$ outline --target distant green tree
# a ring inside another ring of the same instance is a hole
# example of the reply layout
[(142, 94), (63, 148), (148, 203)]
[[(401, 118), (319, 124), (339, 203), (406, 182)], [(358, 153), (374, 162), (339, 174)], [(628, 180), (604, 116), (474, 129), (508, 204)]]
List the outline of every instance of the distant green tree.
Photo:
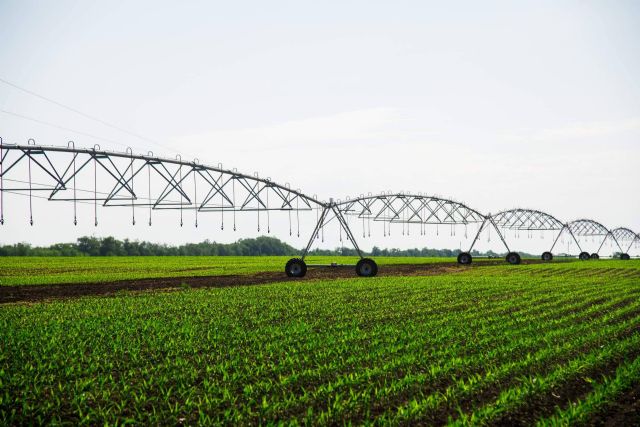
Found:
[[(0, 246), (0, 256), (166, 256), (173, 255), (196, 256), (230, 256), (235, 255), (250, 256), (273, 255), (282, 256), (296, 256), (301, 251), (280, 240), (269, 236), (262, 236), (251, 239), (241, 239), (234, 243), (226, 244), (208, 240), (198, 243), (189, 243), (178, 246), (172, 246), (144, 241), (132, 241), (128, 239), (121, 241), (111, 236), (102, 238), (85, 236), (77, 239), (76, 243), (59, 243), (46, 247), (33, 247), (26, 243), (19, 243), (11, 245)], [(395, 248), (382, 248), (375, 246), (369, 255), (375, 256), (440, 257), (456, 257), (461, 250), (419, 248), (413, 248), (402, 250)], [(358, 255), (354, 248), (344, 246), (333, 249), (315, 249), (309, 252), (310, 255), (347, 255), (351, 256)], [(473, 251), (472, 256), (503, 256), (491, 251), (483, 254), (477, 251)], [(531, 255), (520, 253), (525, 257)]]
[(99, 250), (100, 256), (120, 256), (126, 254), (123, 248), (122, 242), (117, 240), (113, 237), (105, 237), (100, 242), (100, 248)]
[(85, 237), (87, 236), (77, 239), (78, 249), (81, 253), (91, 256), (100, 256), (100, 240), (94, 237)]

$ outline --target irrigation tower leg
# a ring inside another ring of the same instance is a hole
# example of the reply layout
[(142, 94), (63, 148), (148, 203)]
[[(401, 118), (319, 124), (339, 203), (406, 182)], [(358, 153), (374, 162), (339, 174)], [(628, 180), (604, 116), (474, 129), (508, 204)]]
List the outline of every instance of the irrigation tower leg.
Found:
[(604, 238), (596, 252), (598, 255), (600, 251), (604, 245), (609, 236), (609, 234), (607, 234)]
[(553, 243), (551, 247), (549, 252), (553, 253), (553, 250), (555, 246), (560, 238), (566, 226), (563, 226), (563, 227), (558, 234)]
[(625, 252), (624, 250), (624, 253), (628, 253), (631, 249), (637, 238), (634, 238), (628, 246), (626, 250)]
[(552, 252), (556, 244), (564, 230), (566, 229), (576, 244), (580, 252), (583, 252), (581, 247), (577, 239), (567, 224), (565, 224), (558, 235), (553, 244), (550, 250)]
[(325, 219), (330, 208), (327, 206), (325, 206), (321, 214), (311, 235), (307, 245), (303, 251), (301, 259), (304, 261), (308, 253), (322, 226), (324, 225)]
[(600, 251), (607, 239), (610, 237), (612, 238), (622, 253), (624, 253), (624, 252), (621, 246), (615, 237), (611, 232), (608, 232), (608, 233), (603, 240), (596, 253), (599, 254)]
[(576, 244), (578, 248), (581, 252), (583, 251), (577, 239), (573, 233), (569, 228), (568, 230), (571, 236)]
[(333, 204), (332, 209), (335, 216), (339, 222), (342, 228), (347, 235), (347, 237), (351, 242), (359, 257), (362, 259), (363, 257), (362, 253), (345, 219), (337, 207)]
[(471, 252), (473, 248), (485, 226), (488, 219), (485, 217), (480, 227), (473, 240), (468, 252), (461, 252), (457, 258), (457, 262), (462, 265), (467, 265), (472, 263), (472, 257)]
[[(377, 264), (371, 259), (365, 258), (352, 232), (338, 206), (332, 201), (328, 204), (323, 206), (322, 212), (316, 224), (308, 242), (302, 254), (301, 258), (290, 259), (285, 267), (286, 274), (290, 277), (302, 277), (306, 274), (307, 268), (305, 260), (310, 250), (314, 240), (316, 239), (321, 229), (333, 218), (329, 219), (329, 213), (332, 213), (334, 218), (337, 220), (341, 228), (345, 233), (348, 240), (350, 240), (360, 259), (356, 265), (356, 273), (360, 276), (368, 277), (375, 276), (378, 270)], [(336, 264), (332, 264), (329, 266), (336, 266)]]
[(342, 228), (351, 242), (357, 253), (360, 258), (356, 265), (356, 275), (363, 277), (371, 277), (376, 275), (378, 271), (378, 266), (372, 259), (364, 258), (362, 253), (348, 224), (339, 209), (334, 203), (331, 207)]
[(591, 259), (591, 257), (589, 253), (582, 250), (581, 246), (579, 244), (577, 239), (569, 227), (567, 227), (568, 230), (571, 236), (578, 247), (580, 251), (580, 253), (578, 257), (580, 260), (587, 260)]
[(489, 220), (492, 224), (497, 233), (504, 245), (507, 250), (508, 253), (511, 253), (511, 251), (508, 246), (506, 241), (495, 222), (494, 222), (493, 218), (490, 217)]
[(541, 258), (544, 261), (552, 261), (553, 259), (553, 254), (552, 252), (564, 229), (564, 226), (563, 226), (554, 240), (550, 251), (546, 251), (542, 253)]
[(482, 223), (470, 247), (468, 252), (464, 252), (458, 255), (458, 263), (463, 264), (470, 264), (472, 259), (471, 252), (476, 243), (479, 239), (480, 235), (485, 228), (490, 225), (494, 228), (498, 236), (504, 245), (507, 250), (508, 254), (506, 258), (507, 262), (514, 264), (520, 264), (520, 255), (514, 252), (511, 252), (506, 241), (504, 237), (500, 231), (497, 225), (491, 217), (492, 216), (487, 216)]
[[(623, 253), (624, 256), (624, 254), (628, 255), (629, 251), (631, 250), (633, 246), (637, 239), (640, 243), (640, 237), (637, 236), (633, 238), (627, 248)], [(622, 255), (621, 256), (622, 258)]]
[(486, 217), (485, 219), (482, 223), (468, 251), (470, 254), (481, 233), (483, 231), (487, 221)]

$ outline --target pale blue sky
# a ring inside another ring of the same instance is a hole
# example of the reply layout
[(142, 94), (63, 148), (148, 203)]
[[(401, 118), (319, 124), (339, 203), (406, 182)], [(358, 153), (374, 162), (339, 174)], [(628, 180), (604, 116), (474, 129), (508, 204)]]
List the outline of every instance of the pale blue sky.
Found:
[[(120, 149), (129, 144), (137, 151), (199, 158), (203, 162), (254, 171), (327, 198), (388, 190), (434, 193), (462, 200), (484, 213), (519, 206), (539, 208), (567, 220), (587, 215), (611, 227), (625, 225), (640, 231), (640, 203), (637, 193), (640, 169), (640, 2), (626, 1), (373, 2), (369, 1), (311, 2), (132, 2), (0, 1), (0, 78), (4, 79), (162, 143), (162, 147), (123, 134), (52, 105), (0, 83), (0, 108), (108, 139), (118, 144), (88, 138), (0, 113), (0, 134), (7, 142), (23, 142), (31, 136), (42, 144), (60, 145), (73, 138), (78, 145)], [(31, 228), (4, 228), (2, 241), (52, 241), (94, 232), (129, 234), (153, 240), (198, 240), (214, 236), (167, 234), (159, 238), (148, 230), (74, 228), (31, 235)], [(231, 234), (216, 240), (236, 240)]]

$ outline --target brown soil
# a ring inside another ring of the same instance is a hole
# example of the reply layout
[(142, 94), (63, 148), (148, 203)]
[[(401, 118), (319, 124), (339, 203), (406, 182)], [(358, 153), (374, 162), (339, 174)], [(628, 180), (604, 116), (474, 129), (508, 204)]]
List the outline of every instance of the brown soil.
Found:
[[(160, 278), (107, 282), (71, 284), (10, 286), (0, 287), (0, 304), (15, 302), (34, 302), (51, 299), (66, 299), (87, 296), (109, 296), (123, 291), (178, 290), (185, 287), (194, 288), (212, 288), (266, 284), (276, 282), (347, 278), (356, 277), (353, 267), (334, 267), (330, 268), (309, 268), (307, 275), (303, 278), (287, 278), (283, 272), (265, 272), (248, 275)], [(604, 375), (613, 376), (621, 360), (615, 359), (606, 364), (583, 373), (578, 377), (554, 388), (549, 395), (535, 397), (520, 409), (493, 420), (495, 425), (526, 425), (535, 422), (539, 417), (551, 414), (558, 406), (563, 407), (583, 397), (591, 391), (591, 385), (581, 379), (587, 374), (593, 378), (600, 378)], [(590, 420), (587, 425), (602, 426), (625, 425), (640, 425), (640, 387), (634, 385), (632, 389), (625, 392)], [(459, 273), (469, 269), (481, 268), (485, 266), (504, 264), (503, 260), (477, 262), (469, 266), (461, 266), (455, 263), (409, 264), (380, 266), (378, 276), (427, 276)], [(454, 414), (445, 408), (431, 416), (435, 417), (436, 423), (444, 423)], [(486, 403), (495, 397), (492, 392), (480, 400)], [(523, 260), (523, 263), (536, 263), (541, 262), (536, 260)], [(635, 357), (640, 354), (635, 352), (628, 357)], [(634, 328), (629, 333), (638, 331)]]
[[(318, 268), (310, 267), (305, 278), (289, 278), (282, 272), (264, 272), (247, 275), (210, 276), (196, 277), (181, 277), (138, 279), (122, 281), (72, 284), (34, 285), (0, 286), (0, 304), (24, 301), (38, 301), (50, 299), (71, 298), (86, 296), (110, 295), (123, 291), (167, 290), (185, 288), (212, 288), (236, 286), (257, 285), (276, 282), (289, 281), (303, 281), (323, 279), (351, 278), (356, 277), (354, 267), (340, 267)], [(499, 264), (504, 264), (503, 260), (476, 262), (470, 266), (461, 266), (456, 263), (408, 264), (380, 266), (378, 276), (424, 276), (445, 274), (461, 272), (467, 269)], [(537, 263), (537, 260), (523, 260), (523, 263)]]
[(636, 426), (640, 425), (640, 385), (636, 385), (633, 389), (627, 391), (621, 394), (617, 400), (609, 405), (603, 413), (595, 417), (589, 424), (596, 426)]
[[(584, 370), (572, 379), (553, 388), (548, 394), (532, 396), (527, 400), (526, 404), (514, 411), (499, 416), (490, 423), (496, 426), (523, 426), (535, 424), (536, 420), (551, 415), (559, 407), (566, 407), (584, 398), (594, 390), (591, 384), (583, 379), (587, 377), (600, 379), (604, 376), (615, 376), (616, 369), (625, 360), (621, 356), (610, 361), (603, 366), (589, 368)], [(613, 409), (604, 414), (595, 416), (585, 424), (589, 425), (638, 425), (636, 424), (617, 424), (616, 417), (619, 421), (631, 419), (638, 415), (637, 401), (633, 402), (632, 397), (625, 393), (621, 398), (619, 407)], [(639, 355), (638, 351), (632, 352), (632, 358)]]

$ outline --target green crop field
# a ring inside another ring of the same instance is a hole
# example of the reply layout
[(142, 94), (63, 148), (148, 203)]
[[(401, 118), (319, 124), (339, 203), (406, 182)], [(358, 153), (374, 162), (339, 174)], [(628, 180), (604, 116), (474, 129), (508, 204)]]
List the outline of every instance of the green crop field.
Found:
[[(303, 424), (373, 423), (378, 424), (531, 424), (552, 425), (638, 422), (640, 407), (630, 396), (640, 393), (640, 261), (591, 261), (513, 266), (497, 265), (426, 277), (388, 277), (295, 281), (254, 286), (133, 293), (52, 301), (6, 304), (0, 307), (0, 419), (3, 425), (55, 423), (79, 424), (128, 423), (151, 424), (268, 424), (282, 421)], [(169, 274), (179, 274), (177, 264), (162, 265), (162, 258), (140, 270), (133, 267), (137, 260), (123, 259), (121, 275), (150, 274), (156, 267)], [(4, 279), (22, 276), (30, 268), (13, 260), (2, 260)], [(57, 283), (67, 261), (73, 278), (80, 274), (75, 259), (61, 259), (41, 268), (58, 269)], [(80, 260), (98, 277), (114, 279), (96, 264), (114, 265), (115, 260)], [(229, 267), (234, 273), (256, 270), (255, 260), (248, 259), (246, 265)], [(282, 269), (282, 258), (268, 259), (267, 268)], [(227, 272), (226, 267), (210, 266), (207, 274)], [(183, 267), (201, 265), (193, 259), (183, 259)], [(47, 276), (47, 270), (34, 272), (34, 277)]]
[[(266, 271), (284, 271), (284, 267), (289, 257), (274, 256), (254, 257), (230, 256), (171, 256), (161, 257), (151, 256), (144, 257), (0, 257), (0, 285), (51, 284), (91, 282), (97, 282), (149, 278), (172, 277), (183, 277), (249, 274)], [(380, 257), (375, 260), (381, 265), (417, 263), (455, 262), (455, 258), (419, 258), (397, 257)], [(356, 265), (357, 257), (312, 256), (306, 259), (309, 264), (337, 262)]]

